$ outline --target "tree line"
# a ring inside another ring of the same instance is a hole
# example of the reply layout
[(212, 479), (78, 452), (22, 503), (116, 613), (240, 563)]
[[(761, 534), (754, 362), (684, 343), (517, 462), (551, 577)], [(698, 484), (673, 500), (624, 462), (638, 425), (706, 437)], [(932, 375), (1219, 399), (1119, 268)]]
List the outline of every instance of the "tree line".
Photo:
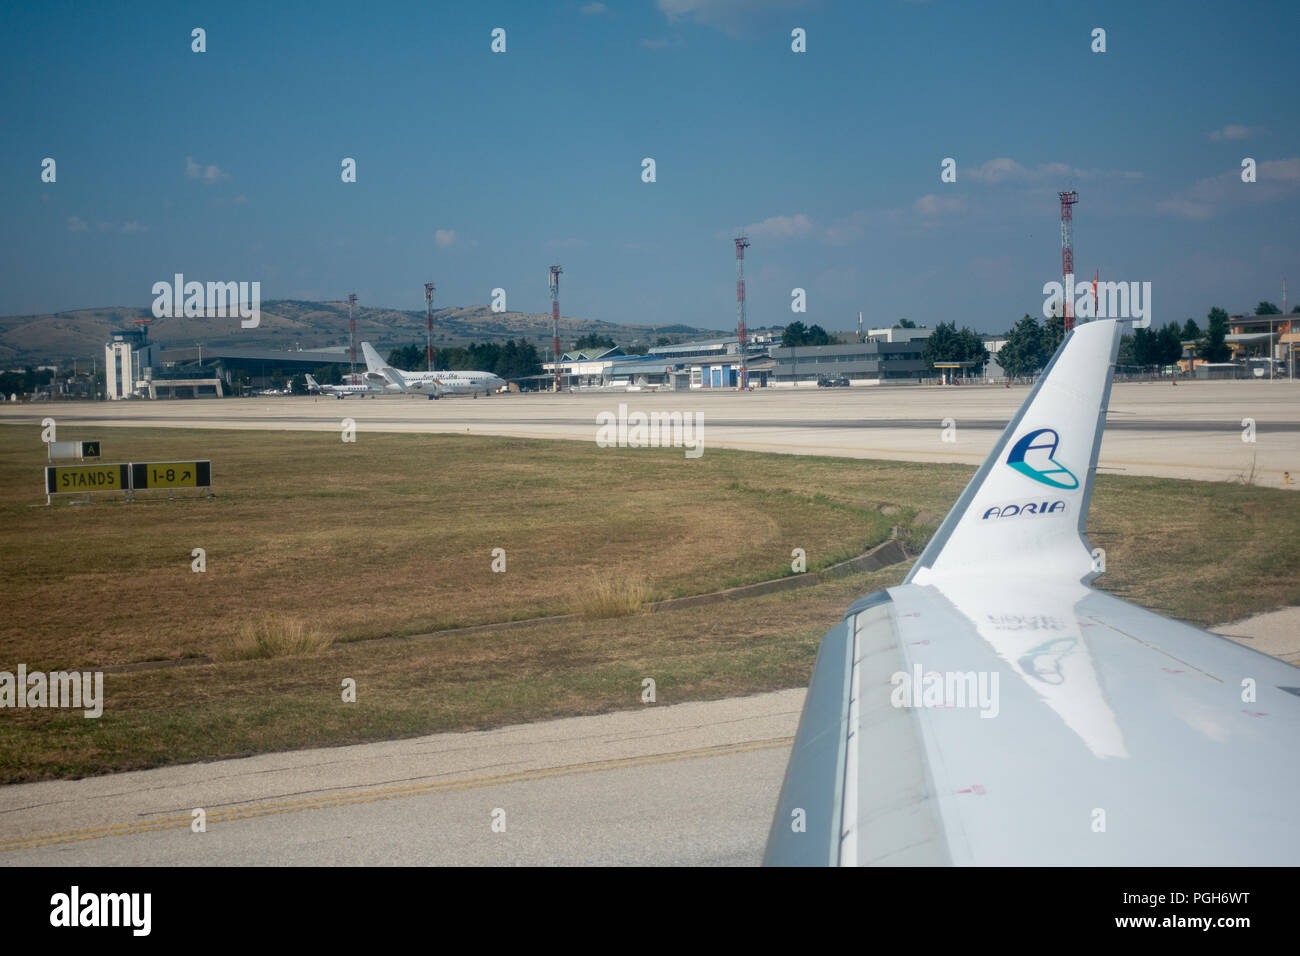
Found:
[[(1121, 336), (1117, 365), (1146, 368), (1174, 365), (1183, 358), (1184, 342), (1191, 342), (1193, 350), (1206, 362), (1225, 362), (1231, 358), (1231, 349), (1226, 342), (1230, 318), (1223, 308), (1213, 307), (1207, 315), (1207, 329), (1203, 333), (1197, 322), (1189, 317), (1182, 325), (1172, 321), (1159, 328), (1135, 329), (1133, 334)], [(998, 361), (1009, 378), (1029, 377), (1040, 371), (1052, 357), (1064, 336), (1063, 320), (1056, 316), (1043, 324), (1027, 313), (1007, 334), (1006, 341), (998, 353)], [(1280, 309), (1275, 313), (1257, 310), (1256, 314), (1280, 314)]]
[(797, 320), (790, 323), (785, 327), (782, 337), (781, 346), (787, 348), (792, 348), (808, 346), (823, 346), (833, 344), (831, 337), (818, 323), (806, 328), (802, 321)]
[(42, 369), (38, 370), (31, 366), (27, 366), (23, 371), (12, 371), (0, 372), (0, 398), (7, 398), (12, 394), (24, 395), (38, 391), (41, 386), (48, 386), (53, 378), (53, 373), (48, 369)]
[(971, 362), (970, 370), (977, 373), (989, 360), (989, 353), (980, 336), (968, 328), (957, 329), (954, 322), (943, 322), (938, 324), (925, 342), (921, 355), (922, 360), (929, 371), (935, 362)]
[[(432, 357), (435, 369), (452, 370), (475, 370), (491, 372), (504, 379), (517, 378), (541, 374), (541, 357), (536, 347), (527, 341), (511, 339), (503, 343), (494, 342), (474, 343), (463, 347), (433, 348)], [(426, 367), (426, 350), (424, 345), (414, 344), (392, 350), (387, 357), (388, 364), (398, 369), (419, 371)]]

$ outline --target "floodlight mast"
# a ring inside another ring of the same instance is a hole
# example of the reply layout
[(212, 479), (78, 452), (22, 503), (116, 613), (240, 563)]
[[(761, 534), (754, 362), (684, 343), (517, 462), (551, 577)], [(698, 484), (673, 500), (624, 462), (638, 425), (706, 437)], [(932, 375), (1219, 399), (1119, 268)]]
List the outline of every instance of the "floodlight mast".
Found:
[(554, 392), (559, 395), (561, 389), (560, 348), (558, 331), (559, 309), (559, 277), (562, 272), (561, 265), (552, 265), (550, 269), (550, 278), (549, 283), (552, 302), (553, 348), (554, 376)]
[(356, 378), (355, 320), (354, 313), (354, 306), (357, 300), (356, 294), (348, 294), (349, 312), (350, 369), (349, 384), (355, 384)]
[(1064, 332), (1068, 334), (1074, 328), (1073, 297), (1074, 273), (1072, 235), (1072, 207), (1079, 199), (1076, 191), (1058, 192), (1060, 201), (1062, 266), (1062, 314), (1064, 322)]
[(736, 268), (737, 276), (737, 332), (740, 361), (738, 380), (739, 389), (747, 389), (747, 375), (746, 354), (747, 332), (745, 300), (745, 284), (743, 268), (744, 249), (751, 244), (746, 236), (735, 237)]
[(426, 303), (426, 349), (427, 371), (433, 371), (431, 340), (432, 318), (432, 304), (436, 285), (432, 282), (426, 282), (424, 286)]

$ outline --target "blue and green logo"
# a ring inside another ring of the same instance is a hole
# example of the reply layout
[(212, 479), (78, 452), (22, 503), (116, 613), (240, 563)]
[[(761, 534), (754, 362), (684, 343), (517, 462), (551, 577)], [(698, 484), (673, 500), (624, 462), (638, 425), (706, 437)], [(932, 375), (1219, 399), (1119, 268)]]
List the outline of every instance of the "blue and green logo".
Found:
[(1060, 440), (1057, 432), (1049, 427), (1030, 432), (1017, 441), (1008, 455), (1007, 465), (1034, 480), (1051, 487), (1069, 490), (1079, 488), (1078, 478), (1067, 468), (1054, 458)]

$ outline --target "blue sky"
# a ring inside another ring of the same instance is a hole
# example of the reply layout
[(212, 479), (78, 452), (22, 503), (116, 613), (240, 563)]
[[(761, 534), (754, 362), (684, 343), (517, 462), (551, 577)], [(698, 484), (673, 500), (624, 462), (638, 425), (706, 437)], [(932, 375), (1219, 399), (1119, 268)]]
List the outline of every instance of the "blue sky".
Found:
[[(51, 2), (7, 11), (3, 43), (0, 314), (149, 304), (151, 284), (179, 272), (198, 280), (261, 280), (263, 298), (339, 299), (354, 290), (364, 304), (421, 310), (425, 280), (436, 281), (438, 306), (486, 303), (494, 286), (506, 289), (510, 310), (548, 311), (547, 267), (563, 263), (562, 311), (592, 319), (725, 328), (735, 323), (733, 231), (746, 227), (750, 325), (802, 320), (836, 330), (910, 317), (926, 325), (953, 318), (980, 331), (1005, 331), (1021, 314), (1042, 309), (1042, 284), (1060, 276), (1058, 189), (1075, 188), (1076, 274), (1152, 282), (1155, 323), (1279, 300), (1284, 276), (1300, 303), (1300, 139), (1294, 59), (1300, 7), (1294, 3), (810, 2), (711, 0), (362, 4), (315, 2), (85, 5)], [(807, 289), (808, 313), (791, 314), (791, 288)], [(1258, 161), (1258, 182), (1240, 182), (1242, 157)], [(207, 53), (191, 53), (191, 28), (207, 29)], [(357, 159), (358, 182), (340, 182), (342, 158)], [(56, 158), (57, 183), (41, 183), (41, 160)], [(957, 183), (939, 181), (944, 157), (957, 160)], [(1106, 53), (1090, 52), (1092, 28), (1106, 29)], [(807, 30), (807, 53), (792, 53), (790, 31)], [(494, 27), (506, 29), (506, 53), (489, 51)], [(641, 182), (642, 158), (655, 158), (657, 182)]]

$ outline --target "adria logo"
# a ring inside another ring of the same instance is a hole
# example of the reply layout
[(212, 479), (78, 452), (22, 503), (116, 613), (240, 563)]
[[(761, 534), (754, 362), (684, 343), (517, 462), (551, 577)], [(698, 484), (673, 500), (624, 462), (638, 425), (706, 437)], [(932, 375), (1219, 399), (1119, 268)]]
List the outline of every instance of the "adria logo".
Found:
[(1054, 457), (1060, 440), (1057, 432), (1049, 427), (1028, 433), (1014, 444), (1005, 462), (1012, 468), (1040, 483), (1051, 487), (1069, 490), (1078, 489), (1079, 483), (1077, 477)]
[(1057, 513), (1068, 514), (1068, 506), (1064, 500), (1013, 503), (990, 507), (983, 513), (982, 520), (988, 520), (992, 518), (1005, 518), (1039, 516), (1044, 516)]

